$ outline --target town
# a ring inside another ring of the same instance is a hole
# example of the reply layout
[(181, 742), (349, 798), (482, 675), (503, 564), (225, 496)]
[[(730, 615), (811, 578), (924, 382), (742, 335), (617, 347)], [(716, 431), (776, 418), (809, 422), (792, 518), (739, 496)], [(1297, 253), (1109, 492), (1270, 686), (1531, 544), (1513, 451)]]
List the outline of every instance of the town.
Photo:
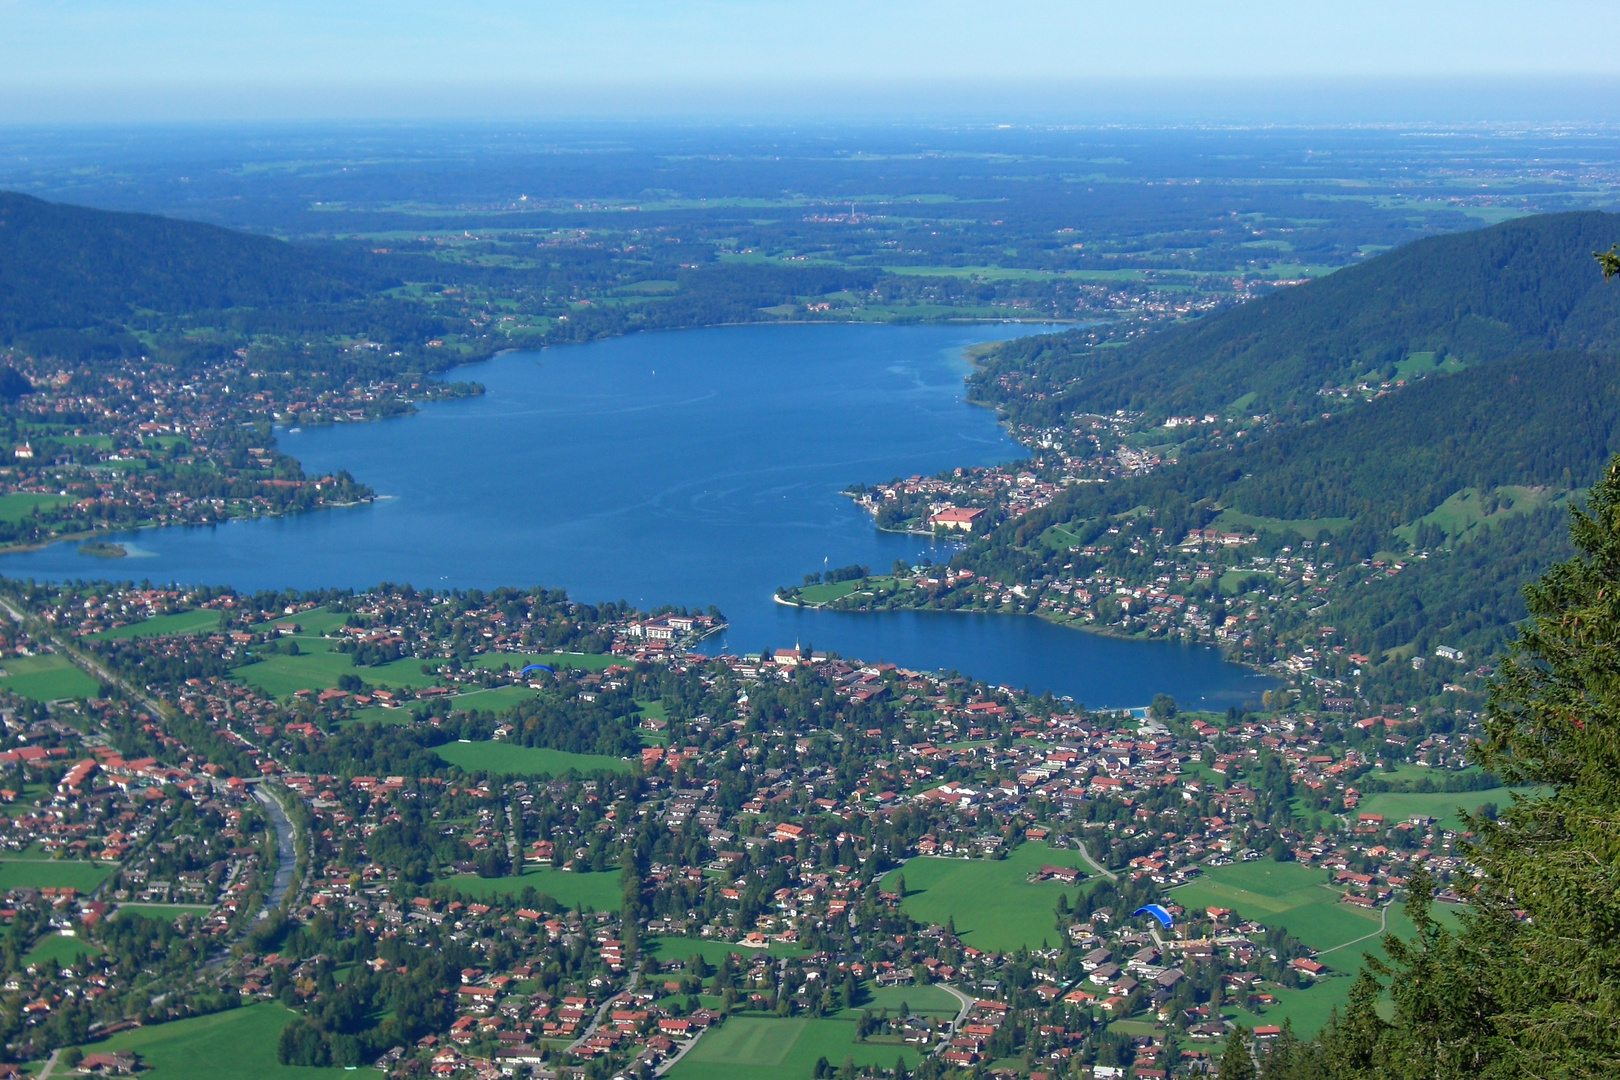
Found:
[[(0, 650), (7, 946), (5, 1055), (19, 1065), (51, 1054), (139, 1069), (143, 1034), (221, 1018), (287, 1065), (378, 1066), (392, 1076), (676, 1076), (711, 1061), (743, 1062), (764, 1039), (808, 1076), (1177, 1076), (1203, 1073), (1240, 1023), (1261, 1043), (1307, 1035), (1346, 1000), (1354, 973), (1416, 880), (1447, 908), (1471, 873), (1460, 810), (1487, 816), (1510, 795), (1470, 762), (1478, 715), (1461, 709), (1386, 708), (1367, 716), (1307, 707), (1278, 692), (1261, 712), (1184, 713), (1166, 698), (1135, 712), (1094, 712), (1061, 698), (792, 648), (738, 657), (693, 651), (723, 615), (575, 604), (557, 591), (274, 593), (6, 583), (10, 628)], [(1169, 928), (1133, 912), (1156, 901), (1174, 916)]]

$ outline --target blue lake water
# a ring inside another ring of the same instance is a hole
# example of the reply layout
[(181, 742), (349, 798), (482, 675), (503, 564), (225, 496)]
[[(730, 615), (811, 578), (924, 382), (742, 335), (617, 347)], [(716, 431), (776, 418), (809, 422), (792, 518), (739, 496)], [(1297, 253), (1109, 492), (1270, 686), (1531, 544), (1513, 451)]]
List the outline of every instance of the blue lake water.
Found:
[(732, 626), (708, 647), (736, 652), (800, 644), (920, 668), (952, 668), (1000, 683), (1068, 694), (1092, 706), (1135, 706), (1159, 692), (1214, 708), (1255, 698), (1269, 682), (1221, 661), (1214, 649), (1102, 638), (1029, 617), (909, 612), (846, 614), (798, 610), (773, 603), (772, 591), (826, 565), (865, 564), (886, 570), (896, 558), (947, 558), (952, 549), (925, 538), (880, 533), (841, 491), (845, 485), (1023, 456), (986, 410), (963, 401), (966, 346), (1040, 328), (1009, 326), (783, 326), (777, 325), (647, 334), (495, 358), (455, 373), (488, 387), (483, 397), (433, 405), (402, 420), (281, 432), (279, 444), (312, 474), (345, 467), (385, 497), (370, 505), (215, 526), (149, 530), (122, 535), (133, 556), (114, 563), (79, 554), (72, 542), (0, 557), (0, 574), (43, 579), (121, 577), (254, 588), (355, 586), (393, 580), (422, 587), (561, 586), (578, 599), (720, 606)]

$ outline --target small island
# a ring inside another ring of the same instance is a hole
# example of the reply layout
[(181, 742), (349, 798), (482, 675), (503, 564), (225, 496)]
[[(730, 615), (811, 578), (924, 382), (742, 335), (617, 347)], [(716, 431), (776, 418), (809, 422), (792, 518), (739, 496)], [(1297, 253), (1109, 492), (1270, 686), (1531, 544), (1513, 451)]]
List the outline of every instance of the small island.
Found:
[(128, 552), (122, 544), (103, 541), (88, 541), (78, 545), (77, 551), (81, 554), (104, 558), (121, 558), (127, 556)]

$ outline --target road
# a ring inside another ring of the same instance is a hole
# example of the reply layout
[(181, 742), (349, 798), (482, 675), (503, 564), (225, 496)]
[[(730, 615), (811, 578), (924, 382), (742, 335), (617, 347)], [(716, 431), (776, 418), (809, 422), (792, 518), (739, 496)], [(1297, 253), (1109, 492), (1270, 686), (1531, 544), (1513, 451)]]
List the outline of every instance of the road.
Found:
[[(961, 1030), (973, 1008), (975, 999), (971, 998), (954, 988), (944, 983), (938, 983), (937, 986), (957, 999), (961, 1004), (961, 1009), (952, 1023), (951, 1031), (953, 1035)], [(950, 1045), (950, 1038), (945, 1038), (930, 1052), (937, 1055)]]
[(1380, 930), (1320, 952), (1314, 954), (1317, 958), (1373, 938), (1381, 937), (1386, 931), (1387, 925), (1387, 914), (1390, 904), (1387, 903), (1380, 908)]
[(1078, 848), (1083, 861), (1091, 867), (1098, 873), (1113, 882), (1119, 881), (1118, 876), (1104, 867), (1091, 857), (1084, 842), (1078, 842)]
[[(141, 690), (136, 688), (126, 680), (107, 669), (92, 657), (81, 652), (76, 648), (60, 639), (49, 629), (36, 624), (28, 628), (36, 635), (48, 640), (66, 656), (101, 681), (119, 686), (129, 697), (145, 706), (155, 718), (167, 717), (167, 712), (161, 704)], [(4, 597), (0, 597), (0, 606), (14, 622), (22, 625), (25, 621), (23, 613)]]
[(592, 1020), (583, 1033), (566, 1048), (565, 1052), (572, 1053), (594, 1035), (601, 1022), (608, 1013), (614, 1003), (621, 995), (633, 992), (639, 984), (641, 973), (638, 969), (632, 976), (624, 990), (608, 997), (599, 1008)]
[(52, 1051), (48, 1057), (36, 1079), (37, 1080), (48, 1080), (57, 1063), (59, 1055), (61, 1051), (58, 1049)]

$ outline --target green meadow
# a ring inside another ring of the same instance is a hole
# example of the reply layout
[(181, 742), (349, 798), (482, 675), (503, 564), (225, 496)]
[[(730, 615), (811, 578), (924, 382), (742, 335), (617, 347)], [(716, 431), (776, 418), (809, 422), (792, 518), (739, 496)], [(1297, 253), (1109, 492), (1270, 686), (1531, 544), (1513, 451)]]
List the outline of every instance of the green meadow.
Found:
[(699, 1042), (666, 1074), (674, 1080), (756, 1080), (764, 1069), (781, 1076), (804, 1077), (811, 1075), (818, 1059), (824, 1057), (837, 1067), (851, 1057), (857, 1067), (868, 1065), (892, 1067), (897, 1057), (904, 1057), (909, 1069), (919, 1061), (916, 1049), (895, 1041), (856, 1042), (854, 1021), (846, 1019), (790, 1019), (738, 1015), (702, 1036)]
[[(1170, 898), (1191, 912), (1211, 906), (1231, 908), (1239, 917), (1282, 928), (1315, 951), (1334, 974), (1299, 990), (1267, 986), (1278, 1002), (1260, 1014), (1237, 1009), (1238, 1016), (1246, 1023), (1278, 1023), (1287, 1016), (1301, 1035), (1311, 1035), (1325, 1023), (1334, 1007), (1343, 1008), (1355, 974), (1363, 963), (1363, 953), (1381, 957), (1379, 912), (1362, 909), (1339, 901), (1340, 890), (1330, 888), (1326, 872), (1288, 863), (1260, 860), (1228, 866), (1208, 868), (1205, 875), (1168, 893)], [(1398, 904), (1386, 910), (1388, 931), (1409, 938), (1415, 929)], [(1455, 927), (1457, 920), (1456, 908), (1436, 904), (1433, 910), (1440, 922)]]
[(342, 628), (346, 623), (348, 617), (346, 613), (328, 611), (324, 608), (316, 608), (291, 615), (286, 615), (255, 625), (253, 629), (260, 632), (269, 632), (279, 623), (294, 623), (300, 628), (296, 634), (284, 636), (294, 638), (302, 642), (311, 638), (321, 638)]
[[(1478, 791), (1443, 793), (1381, 792), (1363, 796), (1354, 812), (1381, 814), (1387, 824), (1394, 824), (1415, 815), (1435, 818), (1446, 828), (1462, 830), (1465, 826), (1458, 811), (1472, 812), (1485, 803), (1493, 803), (1500, 807), (1511, 805), (1515, 791), (1503, 786)], [(1534, 789), (1519, 792), (1525, 794)]]
[(57, 654), (43, 654), (30, 657), (11, 657), (3, 661), (4, 677), (0, 677), (0, 688), (36, 701), (49, 701), (67, 698), (84, 698), (97, 695), (101, 683), (64, 656)]
[(717, 965), (723, 962), (728, 954), (736, 954), (746, 958), (762, 953), (774, 956), (792, 956), (805, 954), (806, 950), (799, 946), (773, 941), (765, 949), (750, 949), (737, 943), (714, 939), (671, 936), (648, 938), (643, 944), (643, 953), (662, 961), (685, 960), (694, 955), (700, 955), (708, 963)]
[(0, 860), (0, 891), (22, 887), (72, 887), (83, 893), (89, 893), (111, 874), (114, 865), (72, 860), (36, 859), (27, 860), (10, 858)]
[(627, 772), (633, 767), (630, 761), (609, 756), (573, 753), (558, 750), (518, 746), (501, 740), (449, 743), (435, 748), (434, 753), (444, 760), (465, 770), (516, 775), (555, 775), (571, 770), (583, 773), (604, 771)]
[(1482, 523), (1527, 512), (1557, 501), (1562, 494), (1548, 487), (1502, 486), (1485, 492), (1478, 488), (1465, 488), (1449, 496), (1441, 505), (1411, 524), (1393, 530), (1409, 543), (1415, 542), (1417, 527), (1422, 524), (1432, 524), (1442, 528), (1448, 545), (1467, 539)]
[(901, 904), (906, 912), (922, 922), (943, 924), (954, 918), (958, 935), (967, 944), (986, 951), (1011, 951), (1022, 945), (1034, 948), (1059, 941), (1055, 912), (1059, 897), (1066, 894), (1071, 901), (1085, 886), (1085, 880), (1068, 885), (1055, 882), (1030, 883), (1026, 878), (1044, 863), (1072, 867), (1088, 873), (1078, 851), (1053, 849), (1043, 842), (1028, 842), (1018, 847), (1004, 860), (915, 857), (883, 878), (883, 888), (893, 890), (904, 875), (906, 892)]
[(474, 896), (507, 895), (519, 893), (526, 887), (533, 886), (537, 891), (575, 909), (618, 910), (622, 900), (622, 884), (618, 869), (599, 872), (572, 872), (549, 866), (529, 866), (521, 874), (498, 878), (482, 878), (472, 874), (460, 874), (444, 879), (445, 883)]
[(98, 956), (102, 951), (99, 947), (81, 938), (52, 933), (40, 939), (22, 958), (23, 966), (42, 963), (58, 967), (72, 965), (81, 956)]
[(266, 1002), (214, 1014), (123, 1031), (102, 1042), (86, 1044), (87, 1052), (131, 1050), (139, 1054), (145, 1067), (139, 1075), (145, 1080), (212, 1080), (227, 1074), (234, 1080), (330, 1080), (357, 1075), (353, 1070), (283, 1066), (277, 1062), (277, 1044), (281, 1031), (297, 1015), (277, 1002)]
[(77, 501), (75, 496), (18, 492), (0, 495), (0, 521), (16, 523), (33, 513), (36, 508), (48, 509)]
[(134, 904), (119, 904), (114, 913), (115, 918), (141, 917), (170, 922), (183, 914), (206, 915), (213, 909), (207, 905), (163, 904)]
[(90, 640), (128, 639), (155, 636), (171, 636), (211, 632), (218, 629), (222, 612), (215, 610), (198, 609), (170, 615), (157, 616), (138, 622), (88, 635)]

